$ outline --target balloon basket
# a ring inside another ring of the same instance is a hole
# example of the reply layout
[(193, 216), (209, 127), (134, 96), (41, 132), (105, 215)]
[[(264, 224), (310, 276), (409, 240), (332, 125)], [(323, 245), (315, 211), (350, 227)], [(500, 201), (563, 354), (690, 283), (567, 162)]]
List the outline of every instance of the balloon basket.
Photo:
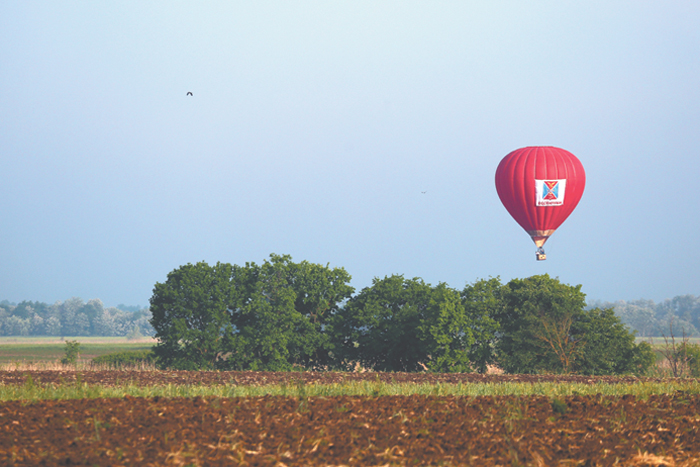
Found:
[(536, 257), (537, 261), (541, 261), (546, 260), (546, 255), (544, 250), (541, 246), (537, 249), (536, 253)]

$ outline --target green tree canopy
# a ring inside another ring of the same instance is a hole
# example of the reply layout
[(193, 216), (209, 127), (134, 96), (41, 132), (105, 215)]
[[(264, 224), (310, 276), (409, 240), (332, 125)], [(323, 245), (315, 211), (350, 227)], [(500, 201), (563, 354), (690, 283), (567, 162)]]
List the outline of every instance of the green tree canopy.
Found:
[(212, 369), (217, 367), (227, 350), (223, 345), (225, 338), (235, 332), (228, 311), (229, 303), (233, 303), (237, 291), (233, 283), (233, 266), (221, 262), (212, 267), (203, 261), (194, 265), (187, 264), (169, 273), (165, 283), (156, 283), (150, 302), (152, 315), (151, 323), (155, 330), (158, 343), (154, 348), (154, 352), (161, 366), (182, 369)]
[(645, 342), (635, 343), (635, 336), (622, 322), (612, 308), (603, 309), (595, 308), (583, 312), (575, 324), (572, 333), (583, 337), (585, 344), (582, 355), (575, 363), (574, 371), (581, 374), (598, 375), (628, 374), (632, 373), (642, 375), (655, 363), (655, 355), (650, 345)]
[(152, 323), (159, 341), (154, 350), (161, 366), (177, 368), (214, 368), (244, 370), (288, 370), (295, 364), (306, 368), (315, 368), (331, 363), (332, 342), (324, 330), (327, 320), (337, 309), (339, 304), (350, 297), (354, 289), (348, 285), (351, 276), (341, 268), (332, 268), (306, 262), (293, 263), (291, 257), (272, 254), (261, 266), (249, 262), (242, 266), (219, 263), (212, 267), (203, 262), (183, 266), (170, 273), (165, 283), (156, 284), (151, 301)]
[(634, 343), (634, 334), (630, 333), (611, 309), (599, 309), (585, 310), (585, 296), (581, 291), (581, 285), (573, 286), (563, 284), (545, 274), (523, 279), (514, 279), (504, 286), (501, 292), (503, 307), (494, 315), (500, 326), (495, 349), (499, 366), (509, 373), (539, 373), (543, 372), (597, 374), (645, 373), (654, 360), (649, 346)]
[[(484, 371), (493, 363), (509, 373), (568, 373), (599, 374), (644, 373), (654, 361), (650, 347), (634, 343), (634, 337), (611, 309), (585, 309), (585, 297), (580, 286), (569, 286), (544, 274), (501, 284), (499, 278), (482, 279), (465, 287), (460, 293), (443, 283), (433, 286), (419, 278), (407, 279), (398, 274), (375, 280), (355, 296), (346, 270), (307, 262), (294, 263), (291, 257), (273, 254), (260, 265), (250, 263), (240, 266), (221, 263), (211, 266), (203, 262), (184, 265), (168, 274), (166, 282), (156, 284), (151, 301), (152, 323), (159, 341), (154, 350), (161, 367), (194, 369), (271, 370), (343, 368), (359, 363), (362, 367), (384, 371)], [(64, 307), (66, 316), (90, 315), (73, 301)], [(98, 320), (101, 303), (90, 303)]]
[(488, 365), (496, 363), (494, 348), (500, 325), (496, 318), (502, 314), (504, 305), (502, 298), (503, 287), (498, 277), (487, 279), (482, 279), (471, 284), (466, 285), (461, 294), (462, 302), (470, 321), (474, 342), (469, 352), (469, 359), (475, 370), (481, 373), (486, 373)]
[(337, 344), (335, 351), (339, 359), (348, 362), (358, 362), (364, 367), (382, 371), (417, 371), (423, 369), (434, 371), (469, 371), (468, 351), (474, 342), (469, 320), (460, 299), (459, 293), (442, 283), (434, 287), (417, 278), (406, 279), (401, 275), (392, 275), (383, 279), (375, 278), (372, 286), (364, 289), (350, 300), (334, 317), (332, 324)]
[(273, 255), (261, 267), (249, 262), (240, 272), (241, 276), (235, 281), (242, 291), (230, 308), (232, 322), (237, 330), (226, 339), (226, 347), (232, 354), (224, 366), (233, 369), (290, 369), (294, 364), (309, 369), (322, 367), (332, 364), (332, 344), (325, 328), (329, 319), (338, 309), (339, 305), (350, 297), (354, 290), (348, 283), (352, 277), (342, 268), (332, 268), (307, 262), (293, 263), (290, 256)]

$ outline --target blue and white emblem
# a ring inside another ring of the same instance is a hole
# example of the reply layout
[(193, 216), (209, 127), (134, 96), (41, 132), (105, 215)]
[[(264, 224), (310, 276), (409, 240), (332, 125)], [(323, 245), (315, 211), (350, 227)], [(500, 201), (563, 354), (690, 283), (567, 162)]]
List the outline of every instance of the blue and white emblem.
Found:
[(536, 188), (536, 206), (558, 206), (563, 205), (566, 185), (566, 179), (561, 179), (557, 180), (535, 180)]

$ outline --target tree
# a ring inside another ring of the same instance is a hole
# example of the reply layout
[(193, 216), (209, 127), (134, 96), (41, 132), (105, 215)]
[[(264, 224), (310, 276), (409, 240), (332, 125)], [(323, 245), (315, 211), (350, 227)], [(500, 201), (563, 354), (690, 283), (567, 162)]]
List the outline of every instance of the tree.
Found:
[(60, 332), (62, 336), (69, 336), (80, 335), (83, 331), (84, 322), (82, 318), (78, 318), (79, 311), (84, 305), (83, 300), (77, 297), (73, 297), (63, 302), (58, 302), (53, 306), (56, 308), (56, 312), (62, 325), (61, 332)]
[(382, 371), (416, 371), (422, 369), (434, 371), (469, 371), (468, 351), (473, 343), (469, 320), (462, 305), (459, 293), (443, 284), (433, 287), (418, 278), (408, 280), (399, 274), (380, 279), (374, 278), (372, 286), (364, 289), (350, 300), (334, 317), (332, 324), (335, 337), (338, 359), (349, 363), (356, 362), (365, 367)]
[(638, 300), (633, 302), (626, 302), (622, 300), (614, 302), (605, 302), (598, 300), (588, 300), (588, 308), (613, 308), (623, 323), (632, 330), (636, 330), (640, 336), (645, 337), (653, 336), (659, 328), (657, 321), (654, 314), (654, 305), (653, 301)]
[(244, 267), (221, 263), (211, 267), (203, 262), (194, 265), (188, 264), (170, 273), (165, 283), (156, 285), (151, 299), (152, 323), (159, 341), (155, 349), (160, 366), (179, 368), (214, 368), (240, 370), (289, 370), (295, 365), (310, 369), (324, 366), (331, 361), (332, 345), (324, 330), (328, 319), (353, 292), (353, 288), (347, 284), (351, 279), (345, 270), (304, 262), (297, 264), (292, 262), (291, 257), (272, 254), (261, 266), (247, 262)]
[(80, 343), (77, 341), (66, 341), (65, 346), (65, 356), (61, 359), (61, 363), (65, 365), (72, 364), (74, 365), (77, 364), (77, 359), (79, 358), (80, 350)]
[(683, 342), (678, 352), (679, 354), (684, 356), (687, 360), (687, 366), (688, 376), (696, 378), (700, 378), (700, 344), (692, 344), (687, 342)]
[(307, 262), (293, 263), (288, 255), (283, 256), (271, 255), (271, 259), (263, 265), (262, 272), (268, 283), (279, 281), (278, 286), (288, 288), (293, 294), (294, 323), (288, 346), (291, 362), (306, 368), (320, 368), (332, 364), (332, 344), (326, 328), (332, 315), (338, 312), (340, 305), (351, 297), (355, 289), (348, 284), (352, 277), (342, 268), (332, 268)]
[(61, 334), (61, 324), (59, 318), (56, 316), (51, 316), (46, 319), (45, 328), (46, 335), (52, 336), (56, 336)]
[(635, 374), (643, 376), (655, 362), (655, 355), (650, 345), (645, 342), (635, 344), (635, 334), (629, 330), (611, 308), (603, 309), (595, 308), (590, 310), (583, 311), (573, 325), (572, 335), (584, 336), (585, 342), (580, 357), (575, 363), (574, 368), (577, 373), (593, 375)]
[(406, 280), (400, 275), (394, 275), (383, 279), (374, 278), (372, 286), (364, 288), (359, 294), (351, 298), (342, 310), (336, 315), (332, 325), (336, 336), (336, 352), (339, 358), (348, 362), (359, 362), (363, 367), (383, 371), (415, 371), (419, 369), (419, 363), (424, 360), (427, 354), (425, 347), (418, 337), (419, 316), (428, 301), (428, 287), (420, 279)]
[(29, 319), (23, 319), (17, 316), (10, 316), (5, 322), (5, 334), (7, 335), (28, 336), (30, 329), (30, 323)]
[(495, 362), (494, 348), (500, 326), (495, 318), (503, 312), (503, 302), (501, 298), (502, 286), (499, 277), (487, 279), (482, 279), (470, 285), (466, 285), (461, 294), (462, 303), (470, 320), (474, 342), (469, 352), (469, 359), (478, 373), (486, 373), (488, 366)]
[(688, 336), (696, 336), (700, 334), (700, 298), (692, 295), (677, 296), (670, 300), (666, 300), (657, 304), (652, 300), (635, 300), (627, 302), (620, 300), (614, 303), (597, 301), (589, 302), (589, 306), (601, 308), (613, 307), (624, 323), (644, 337), (665, 335), (671, 323), (678, 329), (682, 329)]
[(700, 370), (700, 347), (696, 344), (690, 344), (688, 337), (683, 329), (681, 341), (677, 343), (673, 328), (673, 319), (669, 324), (669, 329), (670, 337), (663, 335), (664, 341), (664, 345), (661, 352), (668, 362), (673, 377), (685, 377), (689, 375), (698, 376), (698, 370)]
[(572, 370), (577, 359), (582, 355), (585, 344), (585, 341), (580, 337), (574, 335), (572, 327), (575, 317), (573, 313), (569, 314), (565, 314), (557, 319), (542, 312), (538, 317), (539, 328), (534, 329), (533, 333), (535, 337), (544, 343), (547, 348), (552, 351), (559, 361), (561, 371), (565, 374), (569, 374)]
[(103, 314), (104, 308), (102, 301), (99, 299), (91, 299), (80, 310), (82, 314), (84, 314), (87, 319), (88, 323), (87, 327), (88, 329), (88, 334), (92, 334), (94, 332), (94, 328), (95, 320)]
[(36, 306), (36, 304), (30, 301), (23, 301), (13, 308), (12, 315), (16, 316), (22, 319), (29, 319), (34, 314), (34, 310)]
[[(499, 338), (496, 344), (496, 350), (499, 366), (509, 373), (563, 372), (568, 370), (562, 366), (562, 360), (542, 333), (543, 323), (557, 323), (568, 320), (576, 320), (585, 306), (585, 296), (580, 290), (581, 286), (572, 287), (561, 283), (545, 274), (524, 279), (514, 279), (504, 286), (502, 293), (503, 307), (496, 317), (500, 325)], [(570, 335), (566, 337), (569, 352), (572, 344), (583, 336)], [(559, 330), (554, 326), (550, 326), (550, 334)]]
[(294, 310), (294, 293), (286, 284), (284, 276), (280, 271), (268, 265), (258, 266), (254, 263), (248, 263), (242, 268), (236, 267), (232, 285), (238, 290), (229, 305), (229, 321), (233, 331), (223, 336), (224, 347), (229, 354), (226, 361), (222, 363), (224, 368), (235, 370), (263, 370), (278, 371), (291, 369), (289, 345), (294, 328), (300, 317)]
[(245, 268), (236, 269), (238, 276), (234, 281), (243, 292), (237, 296), (237, 302), (230, 307), (231, 319), (236, 329), (235, 333), (227, 337), (226, 346), (232, 353), (226, 364), (230, 369), (258, 369), (283, 370), (297, 366), (308, 369), (323, 368), (333, 364), (333, 345), (326, 329), (331, 316), (338, 311), (340, 304), (349, 298), (354, 290), (348, 283), (352, 277), (342, 268), (332, 268), (307, 262), (294, 263), (289, 255), (273, 255), (260, 266), (247, 262)]
[(156, 283), (150, 302), (152, 313), (151, 323), (156, 332), (155, 336), (159, 342), (153, 349), (160, 366), (182, 369), (213, 369), (226, 352), (222, 344), (225, 338), (234, 332), (227, 309), (236, 291), (231, 282), (232, 274), (232, 266), (224, 263), (218, 263), (213, 267), (203, 262), (194, 265), (187, 264), (169, 273), (165, 283)]
[(662, 316), (665, 316), (665, 324), (662, 335), (665, 333), (665, 330), (672, 322), (676, 328), (681, 329), (689, 336), (697, 336), (700, 332), (700, 297), (696, 297), (692, 295), (675, 296), (672, 300), (667, 300), (657, 305), (657, 313)]
[(474, 344), (473, 323), (465, 309), (458, 291), (450, 288), (445, 283), (440, 283), (431, 289), (430, 300), (418, 328), (419, 332), (419, 338), (425, 343), (429, 358), (425, 364), (428, 370), (436, 372), (471, 372), (470, 350)]
[(585, 310), (585, 298), (580, 285), (574, 286), (563, 284), (545, 274), (524, 279), (513, 279), (502, 289), (503, 310), (496, 315), (500, 328), (496, 348), (499, 365), (508, 373), (537, 373), (541, 372), (595, 374), (645, 373), (654, 361), (653, 353), (647, 343), (635, 344), (634, 334), (630, 333), (612, 308)]

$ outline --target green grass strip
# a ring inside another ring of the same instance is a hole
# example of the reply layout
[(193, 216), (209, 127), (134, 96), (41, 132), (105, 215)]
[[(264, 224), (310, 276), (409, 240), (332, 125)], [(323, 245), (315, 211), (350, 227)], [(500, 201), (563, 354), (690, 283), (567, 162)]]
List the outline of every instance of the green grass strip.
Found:
[(125, 396), (142, 397), (238, 397), (275, 396), (298, 397), (357, 396), (422, 395), (453, 396), (474, 396), (541, 395), (552, 397), (578, 395), (595, 395), (618, 396), (630, 394), (644, 399), (653, 394), (669, 394), (682, 391), (688, 394), (700, 394), (700, 383), (694, 381), (672, 380), (664, 382), (625, 384), (609, 384), (539, 383), (433, 384), (362, 382), (331, 384), (248, 386), (220, 385), (215, 386), (197, 385), (171, 385), (149, 386), (126, 385), (111, 387), (81, 383), (58, 385), (36, 385), (30, 380), (23, 385), (0, 385), (0, 401), (22, 400), (27, 401), (94, 398), (120, 398)]

